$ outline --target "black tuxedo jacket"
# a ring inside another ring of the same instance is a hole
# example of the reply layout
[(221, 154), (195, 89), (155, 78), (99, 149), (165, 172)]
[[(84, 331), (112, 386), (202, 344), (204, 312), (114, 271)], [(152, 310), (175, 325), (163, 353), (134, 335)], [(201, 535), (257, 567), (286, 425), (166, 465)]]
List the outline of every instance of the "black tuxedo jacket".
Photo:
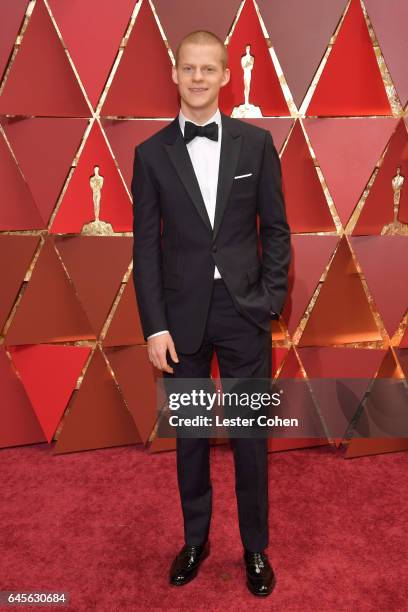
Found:
[(290, 260), (290, 232), (286, 218), (284, 197), (282, 193), (280, 160), (269, 131), (230, 117), (221, 112), (222, 136), (214, 228), (212, 229), (199, 186), (179, 124), (178, 116), (169, 124), (135, 148), (133, 176), (131, 185), (134, 209), (133, 277), (144, 338), (165, 328), (170, 331), (177, 351), (190, 354), (198, 350), (203, 337), (212, 290), (215, 263), (218, 268), (237, 309), (259, 327), (270, 331), (270, 311), (281, 313), (286, 296), (288, 268)]

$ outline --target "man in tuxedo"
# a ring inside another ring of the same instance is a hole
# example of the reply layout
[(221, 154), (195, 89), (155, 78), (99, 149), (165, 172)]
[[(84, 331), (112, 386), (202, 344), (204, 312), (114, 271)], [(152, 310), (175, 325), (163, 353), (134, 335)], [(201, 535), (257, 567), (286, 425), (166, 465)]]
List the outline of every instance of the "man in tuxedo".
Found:
[[(227, 49), (218, 37), (208, 31), (195, 31), (183, 38), (178, 47), (172, 77), (180, 96), (180, 112), (172, 122), (136, 147), (132, 185), (134, 209), (134, 236), (133, 275), (140, 317), (150, 360), (166, 377), (209, 379), (213, 351), (217, 356), (221, 378), (271, 378), (271, 318), (278, 318), (285, 302), (290, 254), (290, 237), (281, 185), (280, 160), (269, 131), (225, 115), (218, 108), (219, 89), (228, 83)], [(256, 596), (270, 595), (275, 583), (275, 577), (265, 549), (268, 545), (268, 474), (267, 437), (240, 438), (231, 439), (234, 461), (238, 516), (248, 588)], [(212, 504), (209, 456), (209, 438), (177, 438), (177, 475), (184, 522), (184, 544), (170, 567), (170, 584), (183, 585), (195, 577), (202, 562), (209, 554), (209, 532)]]

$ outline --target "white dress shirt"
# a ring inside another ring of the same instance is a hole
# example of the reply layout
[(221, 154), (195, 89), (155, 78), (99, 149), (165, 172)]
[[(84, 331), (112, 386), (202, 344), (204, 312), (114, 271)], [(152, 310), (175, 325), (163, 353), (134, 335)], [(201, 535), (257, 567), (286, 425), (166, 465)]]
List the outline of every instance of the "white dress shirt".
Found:
[[(214, 226), (214, 222), (218, 181), (218, 176), (221, 144), (222, 132), (222, 124), (220, 111), (217, 109), (213, 116), (204, 123), (199, 125), (205, 125), (215, 121), (218, 125), (218, 140), (214, 141), (202, 136), (196, 137), (186, 145), (193, 166), (212, 227)], [(192, 121), (184, 115), (180, 108), (179, 115), (179, 122), (182, 133), (184, 137), (184, 126), (186, 121)], [(215, 265), (214, 274), (214, 278), (221, 278), (218, 268)], [(165, 333), (169, 330), (163, 330), (148, 336), (148, 338)]]

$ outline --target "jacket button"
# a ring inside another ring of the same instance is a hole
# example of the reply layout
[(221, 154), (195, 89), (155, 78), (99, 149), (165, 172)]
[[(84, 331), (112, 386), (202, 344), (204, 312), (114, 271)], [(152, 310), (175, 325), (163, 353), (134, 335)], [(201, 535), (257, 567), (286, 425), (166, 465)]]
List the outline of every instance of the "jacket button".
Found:
[(212, 248), (212, 252), (214, 253), (217, 252), (217, 246), (214, 245)]

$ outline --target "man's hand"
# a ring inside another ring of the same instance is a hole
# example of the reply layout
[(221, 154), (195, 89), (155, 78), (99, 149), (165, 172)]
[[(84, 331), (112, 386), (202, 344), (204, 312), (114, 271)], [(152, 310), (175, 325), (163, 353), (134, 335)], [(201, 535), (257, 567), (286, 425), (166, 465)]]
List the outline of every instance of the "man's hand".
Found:
[(179, 361), (172, 338), (169, 332), (167, 332), (160, 335), (149, 338), (148, 337), (147, 344), (149, 359), (154, 366), (158, 369), (169, 373), (173, 373), (173, 369), (167, 362), (166, 354), (168, 349), (171, 359), (178, 364)]

